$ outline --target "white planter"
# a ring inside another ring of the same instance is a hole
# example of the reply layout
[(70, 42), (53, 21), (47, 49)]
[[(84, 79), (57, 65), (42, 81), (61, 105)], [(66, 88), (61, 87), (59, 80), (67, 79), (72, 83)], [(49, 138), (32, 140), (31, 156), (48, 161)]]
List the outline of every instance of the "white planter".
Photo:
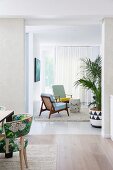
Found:
[(101, 111), (97, 111), (92, 109), (89, 110), (90, 114), (90, 122), (93, 127), (97, 127), (98, 128), (102, 127), (102, 112)]

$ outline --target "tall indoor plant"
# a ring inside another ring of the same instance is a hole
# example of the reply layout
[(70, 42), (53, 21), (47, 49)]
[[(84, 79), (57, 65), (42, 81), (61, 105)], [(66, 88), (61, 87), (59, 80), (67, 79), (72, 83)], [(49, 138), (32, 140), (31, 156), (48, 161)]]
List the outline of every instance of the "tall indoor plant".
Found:
[(92, 102), (88, 105), (93, 105), (93, 108), (90, 109), (90, 121), (92, 125), (93, 126), (97, 127), (101, 127), (101, 69), (102, 71), (101, 62), (101, 58), (99, 55), (93, 62), (90, 58), (82, 59), (81, 59), (84, 64), (83, 68), (84, 70), (85, 75), (82, 76), (82, 78), (78, 79), (75, 83), (74, 85), (77, 86), (79, 85), (87, 89), (87, 90), (91, 90), (93, 94), (93, 102)]

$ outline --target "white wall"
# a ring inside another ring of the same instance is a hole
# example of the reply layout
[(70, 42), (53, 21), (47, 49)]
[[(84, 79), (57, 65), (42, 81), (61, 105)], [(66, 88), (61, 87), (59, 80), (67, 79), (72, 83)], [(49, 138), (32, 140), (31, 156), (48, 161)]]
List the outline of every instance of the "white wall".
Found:
[[(54, 44), (61, 44), (66, 45), (66, 44), (70, 45), (74, 44), (75, 45), (100, 45), (101, 43), (101, 25), (97, 24), (98, 25), (85, 25), (67, 26), (39, 26), (35, 27), (35, 26), (31, 28), (32, 27), (27, 27), (27, 31), (32, 32), (34, 32), (34, 38), (36, 38), (37, 36), (39, 44), (40, 43)], [(34, 43), (35, 43), (35, 39), (34, 39)]]
[(103, 20), (102, 29), (102, 128), (102, 135), (105, 137), (110, 137), (110, 95), (112, 95), (113, 93), (113, 18), (106, 18)]
[[(36, 114), (37, 114), (37, 111), (39, 114), (40, 104), (40, 81), (36, 82), (33, 82), (33, 113)], [(33, 59), (36, 58), (40, 59), (40, 52), (39, 37), (37, 36), (33, 36)]]
[(14, 110), (16, 112), (24, 112), (25, 110), (25, 78), (24, 71), (25, 73), (24, 62), (24, 20), (22, 19), (0, 19), (0, 105), (4, 105), (8, 109)]
[(40, 81), (36, 82), (34, 82), (34, 58), (40, 58), (39, 51), (39, 46), (38, 37), (34, 37), (34, 34), (31, 32), (26, 34), (26, 42), (27, 46), (26, 51), (26, 65), (27, 63), (26, 68), (27, 83), (26, 85), (27, 89), (26, 89), (27, 91), (26, 95), (27, 99), (27, 107), (26, 107), (28, 112), (32, 113), (31, 114), (39, 112), (40, 104), (39, 99), (40, 101)]

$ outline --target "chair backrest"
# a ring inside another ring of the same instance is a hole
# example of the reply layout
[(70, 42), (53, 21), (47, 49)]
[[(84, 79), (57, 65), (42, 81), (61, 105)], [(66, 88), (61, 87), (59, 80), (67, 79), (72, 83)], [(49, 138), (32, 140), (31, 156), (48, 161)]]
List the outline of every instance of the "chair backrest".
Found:
[(52, 87), (54, 96), (60, 96), (60, 98), (65, 98), (66, 96), (65, 92), (64, 87), (63, 85), (53, 85)]
[(4, 126), (4, 127), (6, 138), (16, 138), (24, 136), (28, 134), (29, 133), (32, 122), (32, 116), (27, 114), (23, 114), (25, 115), (23, 119), (22, 120), (18, 120), (10, 122), (5, 123)]
[(53, 106), (53, 110), (55, 106), (55, 100), (54, 96), (50, 94), (42, 93), (41, 96), (43, 102), (47, 110), (50, 110)]

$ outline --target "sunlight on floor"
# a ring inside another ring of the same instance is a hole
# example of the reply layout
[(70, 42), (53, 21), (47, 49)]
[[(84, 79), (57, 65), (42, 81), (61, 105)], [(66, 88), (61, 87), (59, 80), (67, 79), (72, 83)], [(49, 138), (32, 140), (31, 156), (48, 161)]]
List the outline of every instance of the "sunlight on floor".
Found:
[(101, 129), (99, 128), (95, 128), (91, 126), (90, 122), (45, 122), (33, 121), (33, 123), (31, 129), (30, 134), (34, 135), (39, 134), (88, 134), (97, 135), (101, 135)]

